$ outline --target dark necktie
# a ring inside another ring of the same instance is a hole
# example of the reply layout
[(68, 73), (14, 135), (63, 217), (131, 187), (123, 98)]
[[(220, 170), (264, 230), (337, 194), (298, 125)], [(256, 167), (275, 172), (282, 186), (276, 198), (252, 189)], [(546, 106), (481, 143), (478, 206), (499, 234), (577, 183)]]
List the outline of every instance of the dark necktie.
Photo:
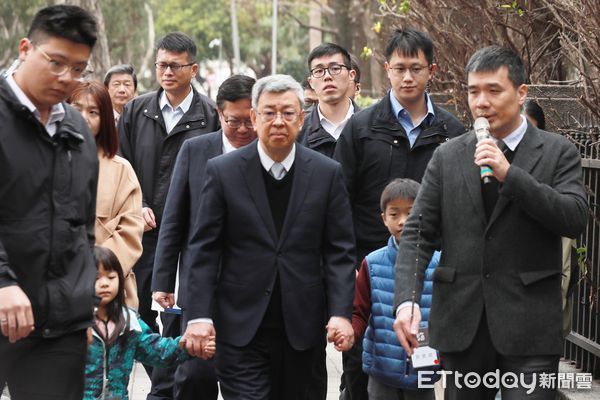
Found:
[[(487, 221), (489, 221), (497, 202), (498, 198), (498, 192), (500, 185), (496, 178), (491, 177), (489, 182), (487, 184), (481, 183), (482, 187), (482, 194), (486, 216)], [(497, 143), (498, 148), (503, 152), (509, 163), (513, 163), (512, 162), (514, 155), (514, 151), (510, 150), (502, 140), (499, 140)]]

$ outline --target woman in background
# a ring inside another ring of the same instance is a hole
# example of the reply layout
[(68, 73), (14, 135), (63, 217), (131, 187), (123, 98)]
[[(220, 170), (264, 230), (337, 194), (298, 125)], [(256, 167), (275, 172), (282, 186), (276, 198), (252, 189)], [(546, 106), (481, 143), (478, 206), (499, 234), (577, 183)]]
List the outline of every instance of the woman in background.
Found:
[(81, 112), (96, 140), (99, 162), (99, 169), (95, 226), (96, 244), (111, 249), (117, 256), (126, 276), (126, 302), (129, 307), (137, 309), (138, 305), (137, 291), (132, 268), (142, 253), (142, 246), (141, 242), (143, 231), (141, 188), (134, 171), (128, 161), (116, 155), (118, 148), (118, 137), (114, 122), (112, 104), (107, 90), (101, 83), (93, 81), (84, 81), (70, 96), (69, 103)]

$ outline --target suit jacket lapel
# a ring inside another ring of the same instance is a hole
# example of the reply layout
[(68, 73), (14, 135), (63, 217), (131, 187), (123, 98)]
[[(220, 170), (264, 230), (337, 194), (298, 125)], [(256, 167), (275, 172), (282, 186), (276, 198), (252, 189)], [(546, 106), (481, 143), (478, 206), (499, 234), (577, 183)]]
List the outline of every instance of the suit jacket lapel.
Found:
[[(538, 133), (536, 128), (528, 123), (528, 128), (517, 148), (512, 164), (524, 170), (525, 172), (530, 173), (541, 158), (543, 142)], [(509, 203), (511, 201), (505, 196), (499, 195), (498, 201), (490, 218), (488, 226), (490, 226), (498, 217)]]
[(256, 140), (244, 148), (236, 151), (242, 152), (242, 161), (240, 168), (240, 172), (245, 179), (250, 194), (256, 206), (256, 208), (272, 238), (274, 243), (277, 243), (277, 236), (271, 211), (262, 174), (262, 166), (259, 158)]
[(478, 217), (483, 225), (486, 225), (486, 220), (481, 188), (480, 168), (473, 162), (473, 158), (472, 156), (475, 152), (476, 139), (475, 135), (470, 132), (468, 132), (469, 138), (464, 143), (465, 149), (463, 154), (459, 155), (457, 162), (459, 163), (463, 178), (465, 180), (468, 194), (472, 201)]
[(206, 154), (207, 154), (209, 159), (223, 154), (223, 153), (222, 130), (218, 130), (220, 131), (216, 131), (220, 134), (214, 136), (209, 140), (208, 141), (208, 145), (206, 150)]
[(279, 239), (278, 248), (282, 244), (298, 214), (301, 206), (304, 201), (307, 192), (309, 188), (309, 184), (312, 173), (312, 169), (311, 158), (308, 152), (300, 146), (296, 145), (295, 166), (295, 170), (293, 178), (292, 188), (284, 222)]

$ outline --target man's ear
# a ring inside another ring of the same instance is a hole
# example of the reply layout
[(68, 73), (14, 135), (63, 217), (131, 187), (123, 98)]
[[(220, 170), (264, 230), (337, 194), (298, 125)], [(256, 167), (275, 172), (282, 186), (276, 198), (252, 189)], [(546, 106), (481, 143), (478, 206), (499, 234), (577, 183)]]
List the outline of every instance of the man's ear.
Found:
[(517, 88), (517, 92), (519, 97), (519, 105), (522, 107), (527, 97), (528, 91), (528, 87), (526, 84), (522, 84)]
[(31, 41), (27, 38), (21, 38), (19, 42), (18, 48), (19, 56), (20, 61), (24, 61), (26, 56), (28, 52), (32, 47)]

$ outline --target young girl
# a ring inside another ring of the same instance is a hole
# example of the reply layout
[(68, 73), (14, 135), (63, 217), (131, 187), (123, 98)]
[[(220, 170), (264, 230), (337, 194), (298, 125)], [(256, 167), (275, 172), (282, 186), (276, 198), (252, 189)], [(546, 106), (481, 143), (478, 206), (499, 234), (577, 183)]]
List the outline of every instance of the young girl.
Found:
[[(85, 371), (85, 386), (83, 400), (128, 400), (127, 388), (134, 360), (156, 367), (170, 367), (189, 359), (187, 353), (179, 348), (180, 338), (165, 338), (152, 332), (146, 324), (138, 318), (134, 311), (124, 306), (124, 281), (123, 270), (115, 254), (108, 248), (95, 246), (95, 257), (98, 270), (95, 287), (96, 295), (100, 300), (97, 310), (92, 342), (89, 346)], [(213, 339), (205, 349), (212, 355), (215, 351), (215, 344)]]

